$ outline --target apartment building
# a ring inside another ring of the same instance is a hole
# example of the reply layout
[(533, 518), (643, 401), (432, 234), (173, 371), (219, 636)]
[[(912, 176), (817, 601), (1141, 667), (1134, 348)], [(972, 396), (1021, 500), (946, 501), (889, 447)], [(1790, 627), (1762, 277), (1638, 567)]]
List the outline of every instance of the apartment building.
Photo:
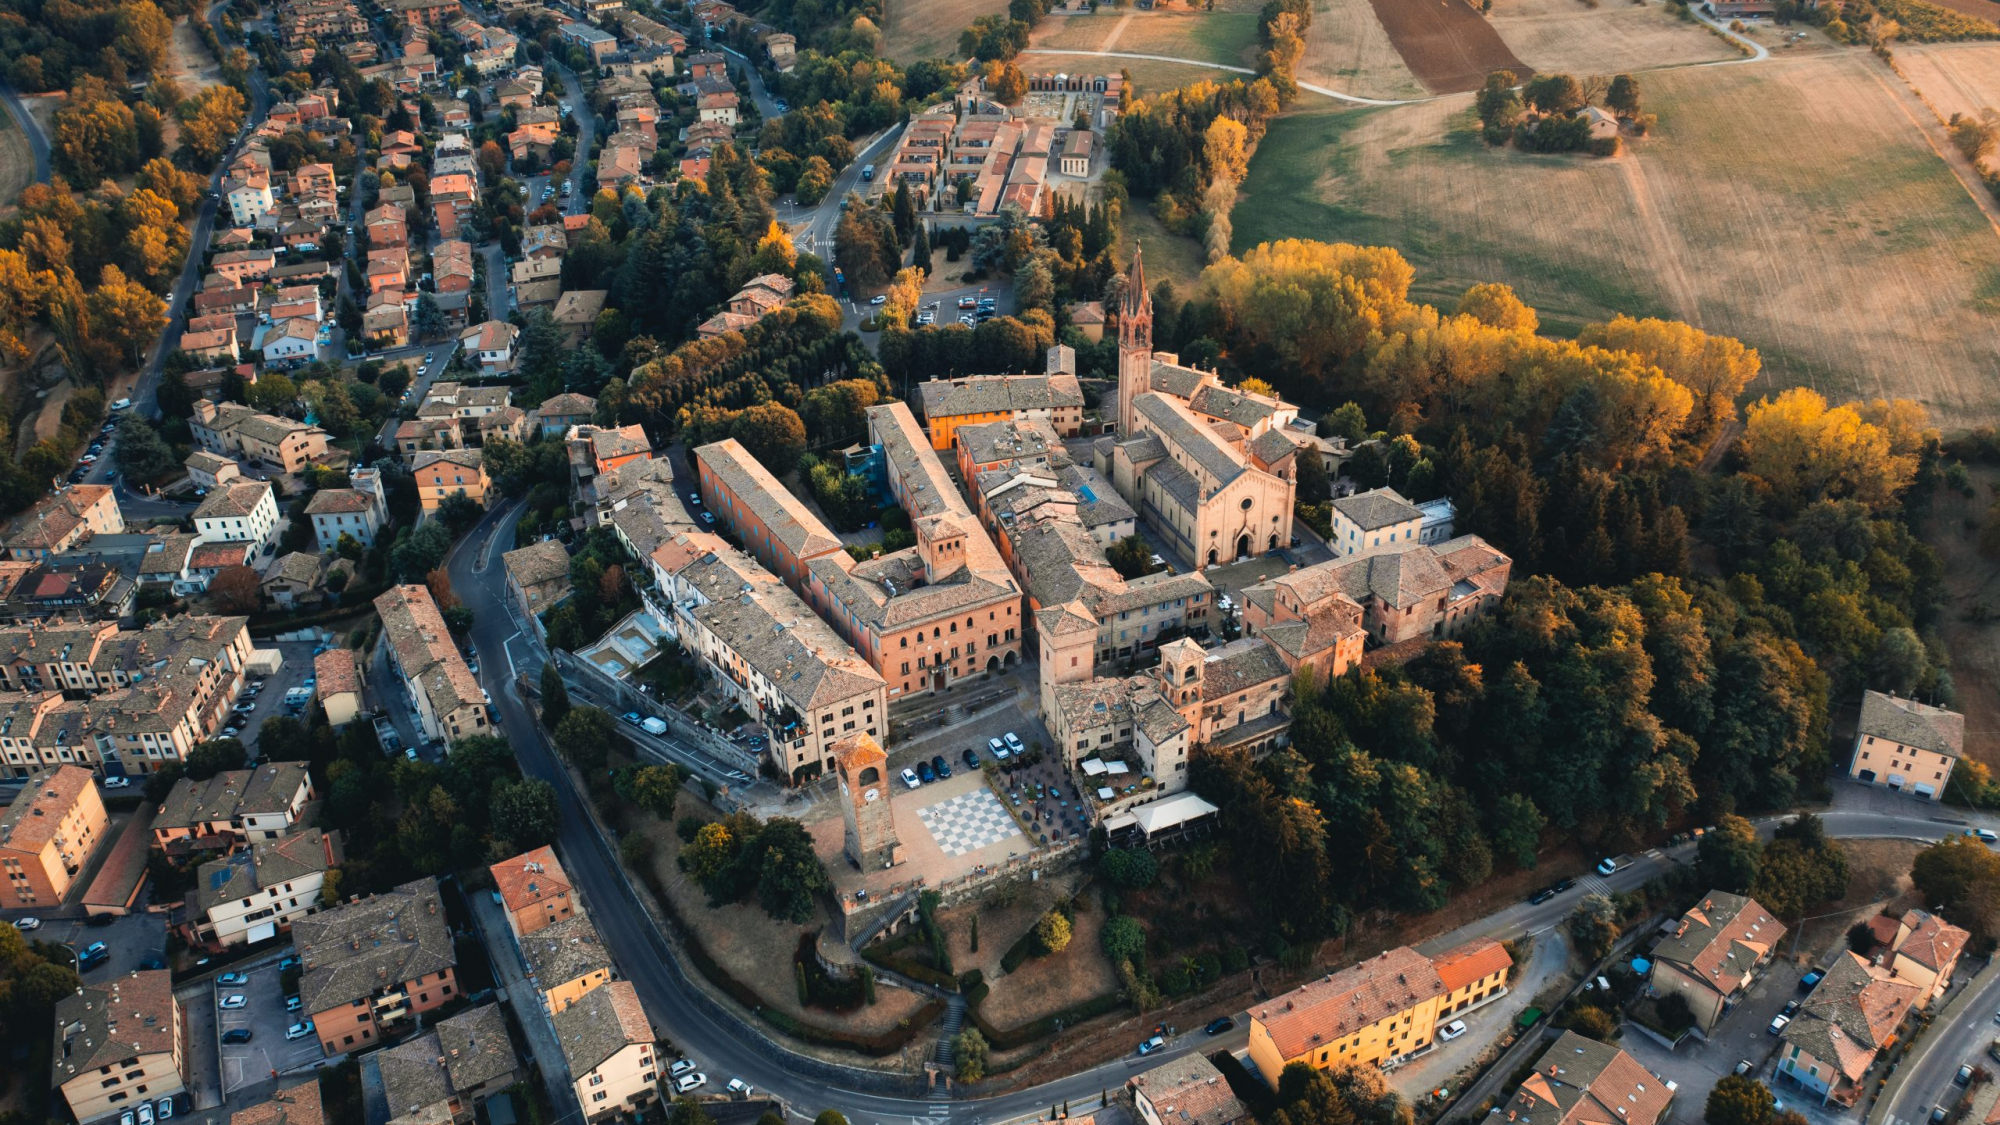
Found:
[(954, 432), (962, 426), (1004, 421), (1038, 421), (1046, 423), (1061, 437), (1074, 437), (1082, 432), (1084, 397), (1076, 375), (1058, 373), (1045, 375), (991, 375), (932, 380), (919, 385), (918, 390), (931, 447), (941, 452), (952, 449)]
[(483, 506), (490, 483), (484, 468), (482, 451), (476, 449), (417, 450), (412, 459), (412, 470), (418, 488), (421, 505), (425, 511), (435, 511), (448, 497), (462, 495)]
[(1684, 997), (1699, 1029), (1707, 1035), (1768, 965), (1787, 929), (1760, 904), (1749, 897), (1713, 890), (1680, 918), (1651, 955), (1655, 965), (1652, 984), (1661, 995), (1676, 994)]
[(1504, 594), (1511, 574), (1511, 560), (1477, 536), (1467, 534), (1434, 547), (1418, 544), (1396, 550), (1386, 548), (1335, 559), (1280, 576), (1244, 590), (1244, 625), (1248, 635), (1261, 635), (1281, 623), (1294, 622), (1333, 640), (1332, 649), (1292, 643), (1302, 633), (1297, 626), (1272, 637), (1300, 664), (1309, 663), (1327, 675), (1340, 675), (1358, 655), (1354, 648), (1355, 632), (1380, 645), (1457, 636), (1473, 619), (1495, 608)]
[(420, 584), (393, 587), (374, 601), (383, 625), (383, 643), (387, 646), (391, 669), (403, 680), (405, 692), (425, 738), (452, 744), (467, 736), (489, 733), (485, 695), (454, 643), (429, 590)]
[(197, 536), (197, 544), (211, 542), (245, 542), (260, 545), (270, 542), (277, 531), (279, 515), (273, 488), (268, 481), (233, 481), (211, 491), (193, 513)]
[(488, 1003), (438, 1022), (433, 1030), (384, 1051), (378, 1057), (383, 1093), (391, 1114), (386, 1125), (471, 1125), (479, 1105), (525, 1075), (501, 1007)]
[(301, 830), (307, 805), (317, 798), (306, 765), (298, 762), (270, 762), (251, 769), (220, 772), (201, 782), (186, 778), (176, 781), (158, 808), (152, 826), (154, 846), (166, 851), (215, 850), (232, 851), (250, 845), (282, 839)]
[(537, 620), (542, 613), (564, 599), (571, 591), (570, 576), (571, 558), (561, 542), (548, 540), (507, 552), (502, 559), (508, 597), (528, 620)]
[(5, 536), (8, 557), (15, 561), (39, 561), (87, 543), (92, 536), (124, 534), (126, 526), (111, 487), (103, 485), (78, 484), (44, 498), (11, 521)]
[(1676, 1093), (1674, 1084), (1648, 1071), (1624, 1051), (1568, 1030), (1538, 1059), (1505, 1108), (1509, 1121), (1518, 1125), (1657, 1125), (1666, 1118)]
[(582, 912), (575, 890), (551, 847), (547, 845), (491, 866), (490, 870), (507, 916), (510, 931), (517, 941)]
[(611, 982), (614, 966), (610, 953), (587, 914), (578, 913), (566, 919), (554, 922), (520, 938), (518, 943), (527, 971), (527, 978), (538, 992), (544, 1005), (552, 1012), (570, 1007), (594, 990)]
[(628, 981), (614, 981), (585, 995), (576, 1003), (553, 1013), (552, 1020), (585, 1121), (596, 1122), (652, 1105), (659, 1100), (658, 1081), (661, 1074), (651, 1024), (633, 986)]
[(534, 412), (535, 423), (543, 437), (564, 435), (573, 427), (591, 422), (595, 415), (597, 402), (591, 397), (568, 391), (544, 401)]
[(296, 920), (319, 909), (327, 872), (339, 864), (338, 840), (314, 827), (284, 838), (255, 843), (245, 850), (200, 865), (194, 889), (193, 910), (185, 935), (191, 944), (218, 950), (241, 944), (264, 940), (291, 929)]
[(295, 920), (292, 933), (302, 970), (298, 994), (327, 1056), (375, 1045), (383, 1033), (400, 1029), (417, 1014), (442, 1006), (456, 995), (455, 954), (435, 878), (424, 878), (372, 897), (353, 899)]
[(1469, 982), (1458, 973), (1459, 989), (1449, 987), (1437, 964), (1457, 960), (1455, 949), (1435, 960), (1401, 946), (1253, 1007), (1249, 1043), (1250, 1060), (1274, 1089), (1286, 1065), (1304, 1063), (1318, 1069), (1349, 1065), (1376, 1065), (1405, 1057), (1433, 1043), (1441, 1014), (1462, 1009), (1450, 998), (1472, 986), (1473, 1004), (1492, 1000), (1504, 991), (1504, 976), (1511, 962), (1503, 949), (1491, 956), (1496, 970)]
[(308, 462), (326, 457), (328, 434), (318, 427), (262, 413), (235, 403), (216, 403), (204, 399), (196, 402), (189, 426), (195, 442), (206, 451), (238, 460), (249, 459), (292, 473), (298, 473)]
[(817, 558), (843, 553), (841, 541), (734, 438), (696, 448), (694, 456), (701, 496), (707, 507), (763, 567), (798, 592), (806, 589), (809, 582), (807, 565)]
[(1939, 802), (1956, 761), (1963, 756), (1964, 720), (1962, 714), (1868, 689), (1864, 692), (1850, 774), (1856, 780), (1907, 792)]
[(332, 550), (343, 536), (351, 537), (364, 546), (373, 546), (386, 520), (385, 500), (378, 492), (352, 488), (342, 489), (321, 489), (315, 492), (307, 505), (306, 514), (312, 523), (316, 542), (322, 550)]
[(711, 534), (688, 532), (686, 544), (665, 542), (652, 552), (651, 561), (665, 605), (656, 607), (663, 631), (678, 637), (684, 650), (697, 656), (717, 674), (715, 680), (769, 731), (764, 757), (782, 776), (800, 781), (832, 769), (835, 743), (859, 731), (886, 741), (888, 694), (884, 678), (798, 596), (752, 558)]
[(79, 1125), (112, 1119), (142, 1103), (178, 1095), (185, 1091), (188, 1072), (183, 1014), (174, 995), (169, 970), (137, 971), (107, 982), (88, 983), (56, 1002), (52, 1079)]
[(1145, 1125), (1236, 1125), (1249, 1119), (1249, 1111), (1235, 1095), (1215, 1065), (1203, 1054), (1196, 1052), (1154, 1067), (1128, 1080), (1126, 1084), (1133, 1097), (1134, 1106)]
[(1782, 1031), (1776, 1074), (1799, 1084), (1824, 1105), (1831, 1102), (1850, 1107), (1858, 1101), (1867, 1086), (1866, 1077), (1881, 1055), (1900, 1036), (1902, 1025), (1925, 991), (1921, 985), (1900, 979), (1891, 968), (1877, 966), (1849, 951), (1837, 955), (1802, 1007)]
[(212, 737), (226, 716), (254, 654), (244, 618), (192, 615), (158, 621), (138, 631), (120, 632), (114, 623), (83, 625), (38, 622), (0, 630), (0, 769), (14, 777), (69, 763), (111, 774), (146, 774), (186, 757), (195, 745)]
[(107, 814), (90, 770), (67, 764), (31, 777), (0, 817), (0, 870), (6, 877), (5, 893), (0, 895), (0, 906), (14, 909), (59, 907), (74, 881), (103, 842), (108, 828)]

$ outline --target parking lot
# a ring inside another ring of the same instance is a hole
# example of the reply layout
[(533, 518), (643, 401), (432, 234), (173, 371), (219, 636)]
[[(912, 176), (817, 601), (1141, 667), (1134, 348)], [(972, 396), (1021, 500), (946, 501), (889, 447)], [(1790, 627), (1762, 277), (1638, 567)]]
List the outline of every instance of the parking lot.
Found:
[[(214, 1032), (220, 1038), (219, 1055), (222, 1093), (225, 1097), (245, 1087), (270, 1080), (298, 1068), (314, 1066), (323, 1058), (322, 1047), (314, 1034), (290, 1041), (286, 1037), (288, 1028), (306, 1018), (302, 1013), (287, 1013), (277, 955), (252, 966), (236, 969), (249, 979), (240, 983), (224, 983), (220, 974), (211, 985), (209, 1009), (214, 1018)], [(221, 1006), (226, 997), (244, 996), (244, 1007), (226, 1010)], [(228, 1042), (232, 1032), (249, 1032), (246, 1042)]]
[[(24, 933), (28, 939), (63, 944), (79, 954), (94, 943), (103, 942), (106, 948), (105, 958), (80, 974), (86, 983), (102, 983), (137, 970), (148, 964), (165, 966), (166, 928), (163, 915), (140, 913), (110, 918), (102, 924), (90, 925), (84, 917), (56, 918), (42, 916), (40, 928)], [(10, 912), (10, 921), (23, 916)]]
[(280, 670), (263, 680), (261, 690), (251, 703), (254, 710), (240, 716), (244, 721), (241, 731), (236, 736), (255, 757), (257, 749), (256, 738), (263, 722), (272, 716), (285, 715), (304, 720), (306, 711), (287, 709), (284, 701), (286, 693), (296, 687), (306, 686), (307, 681), (313, 679), (313, 652), (317, 645), (311, 642), (271, 642), (269, 647), (275, 647), (282, 653), (283, 659)]
[(1780, 956), (1737, 1006), (1720, 1021), (1708, 1041), (1691, 1035), (1672, 1052), (1650, 1036), (1630, 1030), (1618, 1044), (1649, 1070), (1675, 1080), (1680, 1086), (1668, 1119), (1675, 1125), (1697, 1125), (1700, 1121), (1712, 1086), (1745, 1059), (1752, 1064), (1751, 1075), (1768, 1084), (1787, 1109), (1797, 1109), (1818, 1125), (1853, 1119), (1835, 1103), (1821, 1109), (1817, 1098), (1796, 1083), (1773, 1076), (1774, 1058), (1782, 1039), (1767, 1030), (1787, 1002), (1806, 998), (1797, 986), (1804, 969)]

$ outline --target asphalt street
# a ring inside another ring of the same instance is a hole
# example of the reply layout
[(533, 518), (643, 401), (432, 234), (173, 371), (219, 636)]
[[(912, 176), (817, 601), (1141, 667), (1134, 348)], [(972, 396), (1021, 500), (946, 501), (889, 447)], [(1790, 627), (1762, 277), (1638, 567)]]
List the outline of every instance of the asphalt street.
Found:
[[(1949, 1022), (1938, 1021), (1928, 1031), (1916, 1061), (1904, 1065), (1912, 1067), (1886, 1108), (1873, 1115), (1887, 1125), (1914, 1125), (1927, 1120), (1933, 1106), (1952, 1107), (1963, 1091), (1952, 1082), (1961, 1064), (1993, 1068), (1985, 1048), (2000, 1032), (2000, 971), (1989, 970), (1971, 985), (1973, 991)], [(1790, 1083), (1775, 1088), (1789, 1100), (1805, 1093)]]
[(46, 136), (11, 86), (0, 82), (0, 101), (4, 101), (7, 109), (29, 141), (35, 164), (34, 183), (48, 183), (51, 178), (50, 149)]

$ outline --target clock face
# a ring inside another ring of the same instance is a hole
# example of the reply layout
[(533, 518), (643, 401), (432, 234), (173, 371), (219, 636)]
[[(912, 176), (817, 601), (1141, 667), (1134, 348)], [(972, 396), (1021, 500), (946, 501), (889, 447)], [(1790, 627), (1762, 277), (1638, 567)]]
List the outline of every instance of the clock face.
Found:
[(864, 791), (864, 802), (871, 802), (877, 800), (879, 795), (879, 791), (873, 787)]

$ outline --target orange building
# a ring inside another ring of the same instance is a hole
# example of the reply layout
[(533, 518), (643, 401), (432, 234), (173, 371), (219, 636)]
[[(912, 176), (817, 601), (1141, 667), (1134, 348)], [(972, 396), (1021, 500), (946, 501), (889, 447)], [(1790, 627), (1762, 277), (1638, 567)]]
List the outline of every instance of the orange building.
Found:
[(65, 765), (31, 779), (0, 818), (0, 868), (6, 876), (6, 890), (0, 896), (0, 906), (11, 908), (60, 906), (68, 889), (105, 837), (108, 819), (90, 770), (74, 765)]
[(481, 450), (476, 449), (451, 449), (447, 450), (420, 450), (414, 455), (413, 468), (422, 506), (427, 511), (436, 510), (449, 496), (463, 494), (482, 506), (490, 483), (483, 466)]
[(807, 564), (820, 557), (843, 553), (841, 541), (733, 437), (694, 450), (701, 495), (711, 512), (740, 539), (745, 550), (770, 572), (800, 593), (807, 589)]
[(383, 1037), (409, 1026), (414, 1016), (446, 1004), (456, 996), (455, 952), (435, 878), (424, 878), (368, 898), (355, 899), (294, 921), (292, 935), (302, 966), (298, 995), (327, 1057), (375, 1046)]
[(516, 940), (582, 912), (573, 888), (552, 848), (544, 846), (490, 867), (512, 932)]

